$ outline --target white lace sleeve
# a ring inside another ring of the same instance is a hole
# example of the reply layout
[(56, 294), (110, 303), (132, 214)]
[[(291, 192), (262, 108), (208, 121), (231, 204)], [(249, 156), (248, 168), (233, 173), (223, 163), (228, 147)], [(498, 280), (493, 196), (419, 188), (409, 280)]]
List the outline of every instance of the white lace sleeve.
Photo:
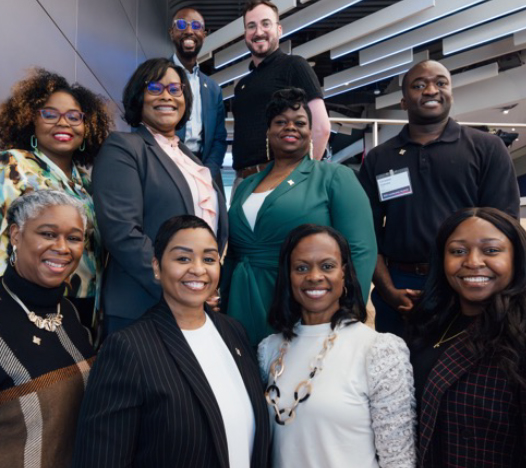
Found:
[(409, 351), (403, 340), (391, 334), (379, 334), (369, 352), (366, 360), (372, 425), (375, 436), (376, 451), (379, 457), (379, 464), (381, 468), (412, 468), (416, 466), (415, 436), (416, 430), (416, 404), (412, 369), (409, 359)]

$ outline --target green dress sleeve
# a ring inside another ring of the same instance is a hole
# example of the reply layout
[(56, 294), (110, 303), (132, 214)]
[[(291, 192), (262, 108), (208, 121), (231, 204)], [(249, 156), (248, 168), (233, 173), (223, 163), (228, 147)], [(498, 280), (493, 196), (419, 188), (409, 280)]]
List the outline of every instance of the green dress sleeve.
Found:
[(377, 259), (377, 249), (372, 214), (369, 200), (353, 171), (347, 167), (339, 165), (334, 172), (329, 188), (329, 206), (332, 226), (343, 234), (349, 243), (353, 263), (365, 303), (367, 300)]

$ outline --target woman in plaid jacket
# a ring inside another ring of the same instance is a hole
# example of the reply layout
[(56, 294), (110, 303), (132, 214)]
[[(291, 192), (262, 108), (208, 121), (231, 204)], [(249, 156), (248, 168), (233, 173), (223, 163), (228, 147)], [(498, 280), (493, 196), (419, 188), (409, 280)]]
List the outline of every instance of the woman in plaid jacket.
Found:
[(444, 222), (437, 236), (434, 262), (421, 300), (413, 315), (410, 339), (416, 394), (419, 407), (419, 467), (483, 467), (517, 468), (526, 467), (526, 375), (524, 369), (526, 350), (526, 234), (516, 220), (496, 209), (490, 208), (468, 208), (455, 213)]

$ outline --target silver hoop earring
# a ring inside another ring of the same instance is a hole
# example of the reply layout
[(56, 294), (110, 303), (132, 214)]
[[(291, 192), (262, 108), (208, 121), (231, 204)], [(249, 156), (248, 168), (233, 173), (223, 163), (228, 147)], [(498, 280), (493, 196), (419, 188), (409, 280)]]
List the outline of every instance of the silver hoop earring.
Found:
[(267, 159), (269, 162), (271, 158), (270, 157), (270, 153), (269, 140), (267, 136), (266, 141), (266, 153)]
[(79, 148), (79, 151), (82, 152), (85, 150), (85, 146), (86, 146), (85, 142), (85, 138)]
[(38, 145), (37, 137), (34, 135), (33, 134), (30, 138), (30, 145), (32, 149), (37, 149), (37, 143)]
[(12, 267), (14, 267), (17, 259), (16, 251), (17, 247), (15, 246), (13, 246), (13, 249), (11, 254), (9, 258), (9, 262)]

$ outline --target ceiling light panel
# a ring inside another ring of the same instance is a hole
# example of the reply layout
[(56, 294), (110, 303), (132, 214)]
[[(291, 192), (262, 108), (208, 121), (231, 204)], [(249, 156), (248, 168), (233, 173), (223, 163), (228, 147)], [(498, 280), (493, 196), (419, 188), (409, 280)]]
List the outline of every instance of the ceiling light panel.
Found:
[(491, 22), (483, 25), (446, 38), (442, 40), (443, 48), (443, 54), (447, 55), (461, 51), (487, 42), (492, 41), (525, 29), (526, 27), (526, 10), (514, 14)]
[(526, 8), (525, 0), (491, 0), (491, 1), (481, 4), (435, 22), (380, 43), (364, 50), (360, 51), (360, 66), (376, 61), (404, 50), (417, 47), (421, 45), (481, 24), (514, 12)]
[[(244, 34), (244, 29), (243, 18), (240, 17), (211, 34), (206, 39), (197, 60), (201, 62), (211, 57), (213, 51), (230, 42), (236, 39)], [(274, 4), (278, 7), (280, 14), (284, 14), (297, 6), (297, 0), (274, 0)]]
[(328, 33), (293, 49), (293, 54), (302, 56), (308, 58), (318, 55), (347, 42), (365, 35), (376, 29), (382, 28), (401, 20), (420, 11), (434, 6), (436, 0), (402, 0), (397, 3)]
[[(387, 8), (364, 18), (364, 20), (369, 19), (375, 24), (374, 28), (370, 28), (367, 23), (368, 30), (366, 35), (359, 37), (331, 50), (330, 55), (332, 60), (352, 52), (366, 48), (376, 43), (387, 39), (441, 18), (482, 2), (486, 0), (435, 0), (435, 6), (415, 13), (393, 24), (388, 15), (384, 15), (380, 20), (380, 14), (388, 9)], [(386, 24), (386, 27), (381, 27), (382, 22)], [(397, 6), (402, 4), (398, 3), (392, 6)], [(378, 14), (378, 18), (374, 17)]]
[(328, 91), (344, 84), (350, 84), (387, 71), (394, 68), (398, 68), (413, 61), (413, 55), (412, 50), (406, 50), (382, 60), (369, 65), (352, 67), (324, 78), (324, 89)]
[[(282, 38), (289, 36), (295, 32), (351, 6), (363, 0), (322, 0), (305, 8), (281, 21), (283, 32)], [(214, 64), (215, 68), (220, 68), (236, 60), (249, 53), (244, 41), (242, 40), (218, 52), (214, 57)]]
[(525, 30), (517, 32), (513, 36), (513, 41), (515, 46), (522, 46), (526, 45), (526, 30)]

